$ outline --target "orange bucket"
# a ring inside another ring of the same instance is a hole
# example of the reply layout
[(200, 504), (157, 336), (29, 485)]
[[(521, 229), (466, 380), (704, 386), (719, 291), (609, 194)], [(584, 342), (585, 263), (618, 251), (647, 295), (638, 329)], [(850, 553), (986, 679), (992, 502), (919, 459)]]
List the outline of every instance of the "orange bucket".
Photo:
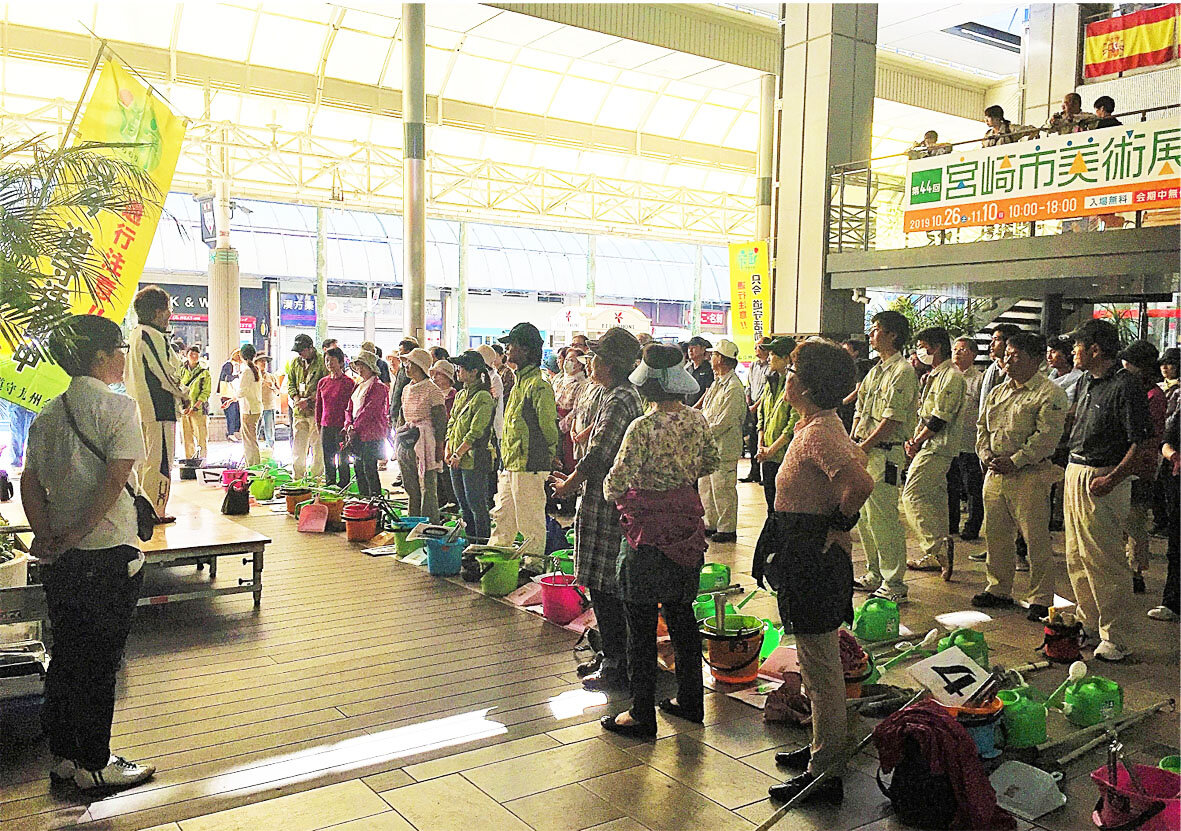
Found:
[(713, 618), (701, 622), (701, 633), (707, 643), (707, 654), (706, 661), (717, 681), (730, 684), (744, 684), (754, 681), (758, 675), (760, 653), (766, 624), (761, 619), (745, 615), (725, 615), (724, 628), (720, 633)]
[(307, 500), (311, 492), (307, 489), (299, 490), (285, 490), (284, 495), (288, 514), (295, 515), (298, 504)]
[(317, 497), (316, 503), (325, 505), (327, 509), (327, 522), (334, 524), (339, 524), (342, 520), (341, 518), (344, 505), (343, 499), (325, 501)]
[(346, 530), (346, 537), (348, 541), (357, 542), (366, 542), (372, 539), (377, 533), (377, 519), (375, 515), (373, 517), (357, 519), (351, 518), (345, 518)]

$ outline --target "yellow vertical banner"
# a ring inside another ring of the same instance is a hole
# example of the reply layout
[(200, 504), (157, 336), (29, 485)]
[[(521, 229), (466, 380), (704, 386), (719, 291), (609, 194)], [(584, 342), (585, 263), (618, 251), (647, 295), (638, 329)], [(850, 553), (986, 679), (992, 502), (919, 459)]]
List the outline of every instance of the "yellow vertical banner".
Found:
[(765, 335), (764, 314), (767, 309), (770, 289), (768, 275), (769, 268), (768, 245), (765, 240), (729, 244), (729, 254), (731, 297), (731, 321), (730, 328), (739, 351), (739, 359), (743, 361), (753, 361), (755, 344)]
[[(121, 215), (105, 212), (78, 224), (74, 236), (79, 245), (92, 246), (104, 259), (100, 276), (88, 290), (75, 279), (69, 287), (74, 313), (102, 315), (122, 324), (137, 286), (161, 215), (163, 199), (170, 188), (188, 122), (171, 111), (156, 95), (116, 62), (106, 61), (78, 127), (77, 143), (105, 143), (135, 145), (123, 147), (97, 148), (95, 152), (117, 157), (142, 169), (158, 187), (158, 204), (131, 205)], [(35, 411), (67, 387), (69, 378), (59, 366), (43, 359), (33, 349), (18, 349), (12, 354), (0, 354), (0, 397)]]

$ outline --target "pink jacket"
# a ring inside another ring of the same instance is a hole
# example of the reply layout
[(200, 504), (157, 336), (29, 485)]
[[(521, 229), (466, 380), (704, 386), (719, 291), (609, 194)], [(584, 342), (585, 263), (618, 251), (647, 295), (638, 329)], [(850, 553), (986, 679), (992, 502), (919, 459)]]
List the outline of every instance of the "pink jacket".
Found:
[(370, 386), (364, 394), (360, 408), (355, 413), (352, 397), (346, 408), (345, 427), (353, 429), (357, 439), (363, 441), (385, 440), (389, 432), (389, 387), (375, 377)]

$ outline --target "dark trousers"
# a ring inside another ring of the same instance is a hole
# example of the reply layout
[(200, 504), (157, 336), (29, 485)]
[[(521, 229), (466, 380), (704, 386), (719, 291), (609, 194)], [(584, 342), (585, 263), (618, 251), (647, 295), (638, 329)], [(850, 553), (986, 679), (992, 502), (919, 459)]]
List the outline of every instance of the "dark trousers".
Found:
[(378, 462), (381, 453), (382, 439), (372, 441), (354, 441), (353, 446), (355, 450), (354, 463), (359, 492), (360, 496), (379, 496), (382, 489), (378, 474)]
[(475, 465), (472, 469), (450, 469), (449, 476), (456, 498), (461, 508), (469, 542), (486, 542), (490, 535), (490, 497), (488, 487), (489, 471), (492, 466), (490, 456), (485, 452), (482, 457), (478, 454), (474, 457)]
[(601, 636), (603, 657), (602, 666), (609, 669), (626, 670), (628, 663), (629, 626), (628, 621), (628, 609), (621, 597), (615, 594), (595, 589), (589, 589), (589, 595), (595, 614), (598, 629)]
[(134, 577), (127, 577), (127, 561), (137, 553), (128, 545), (113, 548), (87, 551), (73, 549), (66, 552), (51, 566), (43, 566), (41, 571), (54, 641), (46, 682), (42, 720), (53, 755), (72, 760), (88, 770), (98, 770), (108, 763), (117, 674), (143, 581), (143, 569)]
[(1168, 539), (1167, 548), (1167, 571), (1165, 584), (1162, 596), (1162, 605), (1181, 615), (1181, 540), (1181, 495), (1178, 490), (1178, 477), (1169, 476), (1165, 478), (1166, 489), (1166, 506), (1168, 511), (1167, 520), (1168, 525), (1167, 532)]
[(760, 465), (754, 460), (758, 450), (758, 430), (757, 415), (748, 411), (744, 424), (745, 449), (751, 461), (750, 473), (748, 477), (756, 481), (761, 481)]
[(761, 463), (761, 482), (764, 492), (768, 515), (774, 512), (774, 506), (776, 490), (775, 478), (781, 462), (776, 461), (765, 461)]
[(978, 536), (983, 522), (984, 514), (983, 498), (982, 493), (983, 475), (978, 458), (974, 453), (962, 453), (953, 459), (947, 475), (949, 527), (951, 533), (957, 533), (960, 528), (961, 512), (961, 500), (966, 499), (968, 507), (968, 516), (963, 526), (963, 532), (969, 536)]
[[(630, 635), (628, 651), (632, 698), (631, 715), (638, 722), (646, 725), (655, 724), (655, 688), (657, 673), (656, 637), (658, 608), (654, 603), (630, 603), (626, 604)], [(690, 714), (703, 712), (703, 702), (701, 638), (690, 602), (662, 603), (662, 609), (675, 652), (678, 704)]]
[(227, 436), (239, 433), (241, 428), (240, 406), (238, 402), (234, 400), (224, 411), (226, 423), (226, 430)]
[(348, 485), (351, 479), (350, 470), (350, 458), (341, 448), (343, 432), (343, 427), (321, 426), (320, 434), (325, 470), (325, 479), (327, 487), (344, 487)]

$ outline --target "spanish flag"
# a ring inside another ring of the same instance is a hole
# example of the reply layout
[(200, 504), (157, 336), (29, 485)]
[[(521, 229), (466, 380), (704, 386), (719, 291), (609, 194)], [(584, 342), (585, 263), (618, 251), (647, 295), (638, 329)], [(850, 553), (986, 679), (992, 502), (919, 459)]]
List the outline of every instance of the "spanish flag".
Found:
[(1181, 4), (1174, 3), (1130, 14), (1098, 21), (1087, 25), (1085, 44), (1085, 78), (1105, 76), (1134, 68), (1161, 64), (1176, 58), (1177, 52), (1178, 17)]

